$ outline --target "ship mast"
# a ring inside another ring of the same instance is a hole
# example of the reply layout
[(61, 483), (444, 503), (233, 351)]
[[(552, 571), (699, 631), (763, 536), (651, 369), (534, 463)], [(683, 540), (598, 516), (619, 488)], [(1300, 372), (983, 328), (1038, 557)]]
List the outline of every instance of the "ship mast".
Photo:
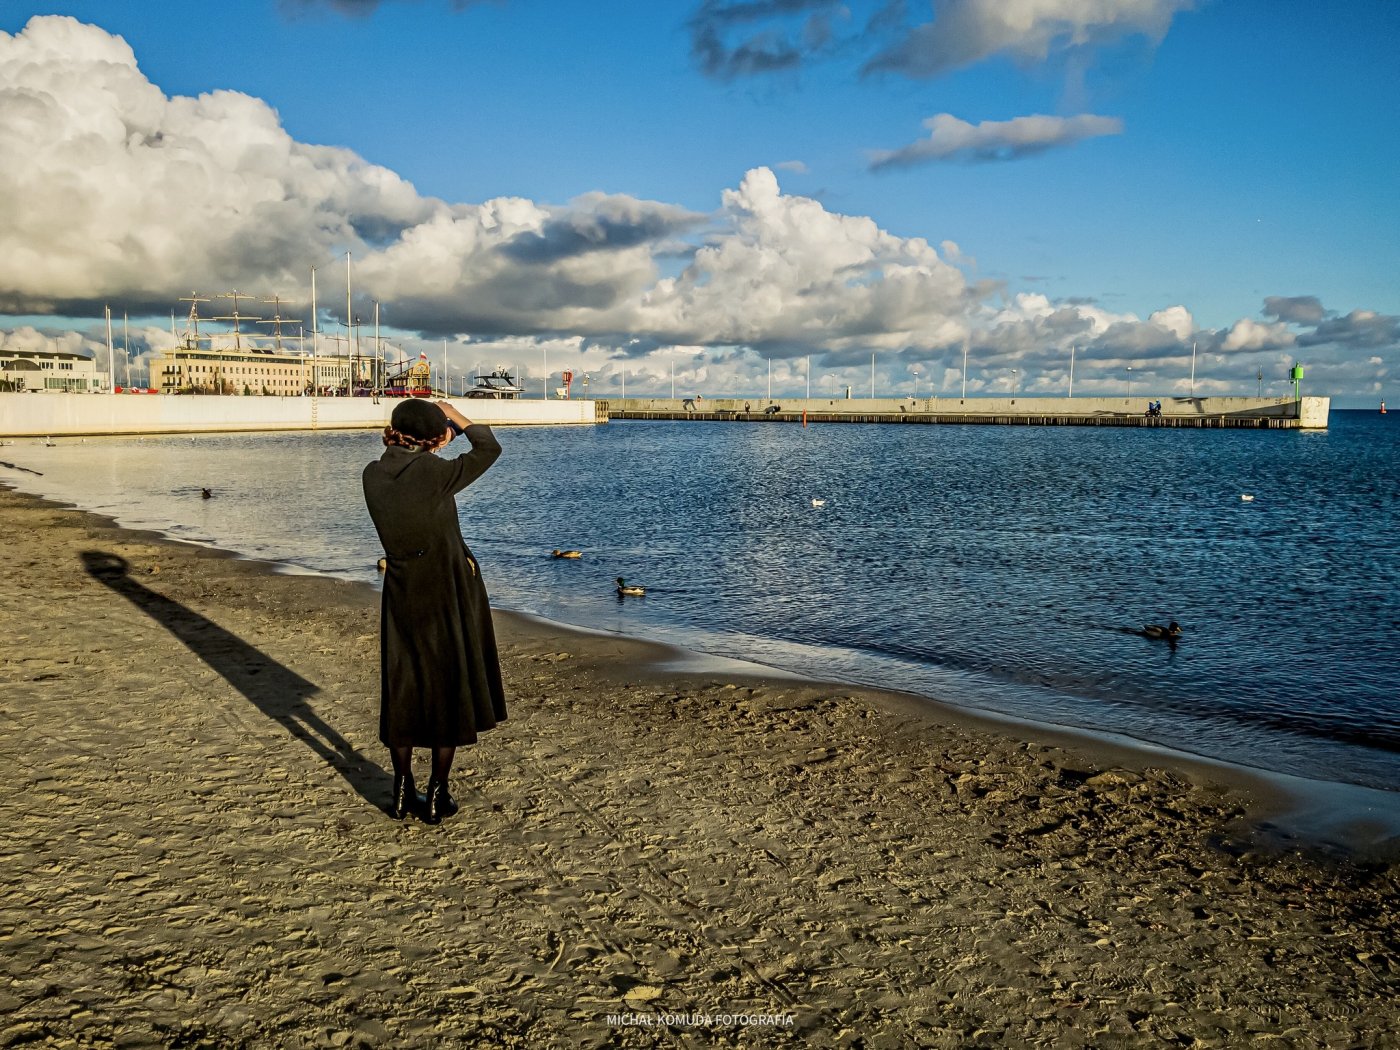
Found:
[[(210, 302), (210, 298), (200, 297), (197, 292), (192, 292), (190, 297), (181, 297), (179, 301), (187, 301), (191, 303), (188, 318), (189, 323), (186, 332), (186, 343), (188, 349), (197, 349), (199, 337), (197, 307), (199, 302)], [(173, 333), (173, 316), (172, 318), (172, 335)]]
[(285, 319), (280, 316), (280, 296), (275, 295), (270, 299), (265, 299), (261, 301), (274, 306), (274, 317), (270, 319), (258, 320), (257, 324), (274, 324), (274, 339), (277, 352), (281, 353), (283, 348), (281, 327), (283, 323), (299, 323), (300, 319)]
[(232, 292), (221, 295), (217, 298), (228, 298), (233, 300), (233, 310), (232, 315), (212, 318), (214, 320), (233, 321), (234, 348), (236, 352), (242, 350), (240, 322), (245, 320), (257, 322), (258, 318), (241, 315), (238, 308), (240, 298), (253, 299), (251, 295), (244, 293), (239, 293), (235, 288)]

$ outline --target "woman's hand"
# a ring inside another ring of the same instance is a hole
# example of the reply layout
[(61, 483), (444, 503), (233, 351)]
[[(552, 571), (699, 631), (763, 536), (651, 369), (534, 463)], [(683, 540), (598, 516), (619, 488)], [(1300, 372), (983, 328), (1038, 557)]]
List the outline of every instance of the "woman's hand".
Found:
[(471, 425), (470, 421), (448, 402), (444, 400), (439, 400), (435, 402), (447, 418), (457, 426), (464, 429)]

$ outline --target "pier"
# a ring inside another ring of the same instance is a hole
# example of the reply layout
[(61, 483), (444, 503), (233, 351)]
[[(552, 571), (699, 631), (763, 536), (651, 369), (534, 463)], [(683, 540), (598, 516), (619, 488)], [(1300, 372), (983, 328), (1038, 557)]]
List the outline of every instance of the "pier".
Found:
[[(615, 420), (669, 420), (756, 423), (864, 423), (1143, 427), (1302, 430), (1327, 428), (1330, 397), (1272, 398), (1249, 397), (1057, 398), (705, 398), (526, 399), (452, 399), (469, 418), (494, 425), (548, 425), (595, 424)], [(0, 437), (22, 437), (291, 430), (367, 429), (383, 427), (399, 398), (256, 397), (114, 394), (0, 393)], [(1161, 402), (1161, 415), (1146, 415), (1148, 400)]]
[[(181, 395), (110, 393), (0, 393), (0, 437), (89, 436), (101, 435), (356, 429), (379, 429), (386, 425), (401, 397), (350, 397)], [(579, 400), (452, 398), (452, 402), (471, 420), (499, 426), (548, 425), (590, 425), (607, 421), (602, 402)]]
[[(901, 398), (641, 398), (607, 399), (606, 416), (614, 420), (650, 419), (766, 423), (865, 423), (1210, 428), (1294, 430), (1327, 428), (1330, 409), (1330, 397), (1151, 397), (1124, 398)], [(1160, 415), (1147, 415), (1148, 402), (1161, 401)]]

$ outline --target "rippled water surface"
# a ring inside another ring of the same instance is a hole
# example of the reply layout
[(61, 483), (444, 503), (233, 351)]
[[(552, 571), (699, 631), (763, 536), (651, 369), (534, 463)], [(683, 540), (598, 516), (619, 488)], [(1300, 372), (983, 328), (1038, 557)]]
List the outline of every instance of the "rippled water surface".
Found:
[[(898, 688), (1032, 719), (1115, 732), (1201, 754), (1314, 777), (1400, 790), (1400, 416), (1335, 411), (1327, 433), (972, 426), (823, 425), (616, 422), (602, 427), (501, 429), (504, 458), (461, 499), (464, 536), (480, 558), (495, 603), (568, 622), (650, 636), (816, 674)], [(379, 548), (358, 492), (359, 469), (380, 450), (376, 434), (341, 433), (62, 440), (53, 449), (24, 439), (0, 450), (0, 460), (44, 472), (42, 478), (0, 467), (0, 479), (112, 515), (123, 523), (323, 571), (372, 580)], [(1172, 618), (1185, 628), (1175, 648), (1131, 632)], [(619, 575), (648, 587), (646, 598), (618, 601), (611, 581)], [(580, 547), (583, 560), (557, 562), (546, 555), (554, 547)]]

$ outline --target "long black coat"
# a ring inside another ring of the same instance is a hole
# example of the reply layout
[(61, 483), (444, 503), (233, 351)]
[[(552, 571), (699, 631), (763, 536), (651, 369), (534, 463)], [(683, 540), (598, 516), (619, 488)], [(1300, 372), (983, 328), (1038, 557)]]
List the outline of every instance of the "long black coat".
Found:
[(478, 564), (461, 537), (455, 495), (485, 473), (502, 451), (488, 426), (475, 424), (464, 430), (472, 451), (447, 461), (432, 453), (388, 446), (380, 459), (367, 465), (362, 478), (366, 503), (387, 557), (381, 613), (381, 695), (380, 740), (388, 746), (443, 747), (475, 743), (479, 734), (507, 717), (490, 607)]

